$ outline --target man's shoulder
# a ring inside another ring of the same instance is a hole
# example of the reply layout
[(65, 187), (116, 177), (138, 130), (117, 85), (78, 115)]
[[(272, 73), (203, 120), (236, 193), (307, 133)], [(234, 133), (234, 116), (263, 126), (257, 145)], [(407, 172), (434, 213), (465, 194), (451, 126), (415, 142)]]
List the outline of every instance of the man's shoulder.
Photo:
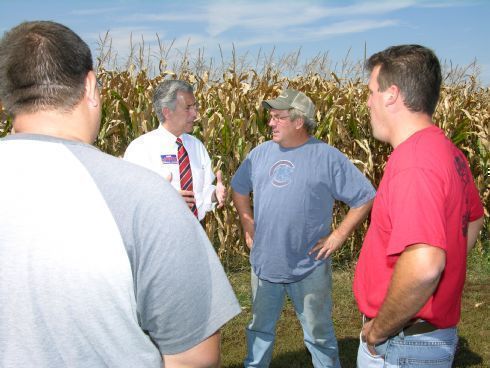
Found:
[(259, 153), (259, 152), (268, 151), (277, 147), (278, 147), (278, 144), (271, 140), (267, 140), (269, 141), (266, 141), (253, 148), (250, 152), (250, 154)]
[(305, 146), (308, 147), (318, 148), (323, 149), (333, 149), (334, 147), (323, 141), (315, 137), (310, 137)]
[(165, 186), (166, 181), (161, 176), (146, 168), (128, 161), (118, 158), (97, 150), (87, 150), (86, 152), (80, 151), (79, 153), (75, 152), (74, 153), (89, 171), (101, 180), (105, 181), (109, 185), (113, 187), (115, 191), (121, 190), (121, 193), (144, 193), (151, 189), (158, 187)]
[[(307, 151), (309, 155), (336, 154), (342, 154), (339, 150), (332, 146), (316, 138), (312, 137), (307, 141), (307, 143), (300, 147), (303, 152)], [(269, 154), (280, 151), (280, 147), (278, 143), (274, 142), (273, 140), (269, 140), (262, 143), (257, 146), (250, 151), (249, 156), (254, 157), (266, 154)]]
[(311, 137), (305, 146), (305, 148), (310, 150), (312, 155), (313, 154), (331, 156), (335, 158), (339, 156), (346, 156), (339, 149), (315, 137)]
[(163, 137), (163, 136), (158, 128), (155, 129), (150, 131), (139, 136), (132, 141), (131, 144), (134, 143), (144, 142), (148, 140), (158, 139)]
[(202, 141), (193, 135), (186, 133), (185, 133), (182, 135), (184, 143), (190, 143), (197, 146), (204, 147), (204, 145)]
[(171, 143), (171, 141), (163, 134), (161, 130), (157, 128), (151, 131), (141, 135), (130, 142), (130, 143), (126, 149), (125, 158), (129, 155), (147, 152), (148, 150), (152, 150), (156, 147), (162, 147)]
[(397, 171), (402, 171), (408, 168), (433, 168), (437, 171), (445, 165), (452, 165), (454, 156), (458, 154), (459, 150), (444, 133), (441, 129), (436, 126), (431, 126), (414, 134), (395, 148), (390, 158), (391, 166), (395, 163)]

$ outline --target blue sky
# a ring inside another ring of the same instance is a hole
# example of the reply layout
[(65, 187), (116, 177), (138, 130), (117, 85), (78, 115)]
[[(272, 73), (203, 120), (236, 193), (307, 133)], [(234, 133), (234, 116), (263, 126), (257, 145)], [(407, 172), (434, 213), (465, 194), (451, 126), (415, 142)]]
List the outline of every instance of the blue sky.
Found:
[(332, 63), (341, 62), (346, 56), (353, 61), (362, 60), (365, 48), (368, 56), (391, 45), (407, 43), (418, 43), (432, 48), (443, 62), (464, 67), (476, 60), (481, 73), (480, 78), (484, 86), (490, 86), (490, 49), (489, 45), (490, 29), (490, 1), (484, 0), (449, 1), (435, 0), (352, 1), (254, 0), (243, 1), (195, 0), (158, 1), (114, 0), (74, 0), (68, 1), (0, 0), (0, 33), (23, 21), (40, 19), (58, 21), (73, 29), (88, 43), (96, 55), (100, 38), (109, 31), (113, 49), (123, 59), (127, 54), (131, 33), (134, 44), (143, 38), (146, 46), (150, 46), (151, 53), (158, 53), (157, 36), (167, 49), (172, 44), (172, 50), (184, 51), (187, 47), (192, 56), (201, 50), (205, 56), (220, 59), (220, 46), (226, 60), (234, 47), (238, 55), (258, 55), (259, 48), (263, 54), (286, 55), (301, 50), (301, 57), (306, 60), (318, 54), (327, 53)]

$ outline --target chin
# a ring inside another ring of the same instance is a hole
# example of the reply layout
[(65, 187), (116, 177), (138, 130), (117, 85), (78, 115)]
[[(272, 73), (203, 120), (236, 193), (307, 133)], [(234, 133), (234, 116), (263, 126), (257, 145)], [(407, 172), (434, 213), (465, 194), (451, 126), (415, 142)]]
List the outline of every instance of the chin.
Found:
[(192, 133), (193, 131), (193, 124), (191, 123), (187, 125), (185, 129), (185, 132), (188, 133)]

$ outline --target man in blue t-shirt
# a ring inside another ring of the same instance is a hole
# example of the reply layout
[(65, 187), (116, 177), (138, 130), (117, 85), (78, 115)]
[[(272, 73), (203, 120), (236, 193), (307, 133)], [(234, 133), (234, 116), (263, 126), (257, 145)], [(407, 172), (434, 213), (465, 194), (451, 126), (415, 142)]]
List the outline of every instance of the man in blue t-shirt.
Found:
[[(313, 366), (318, 367), (340, 367), (337, 344), (331, 318), (331, 264), (330, 255), (341, 246), (356, 227), (368, 215), (375, 193), (374, 188), (358, 169), (341, 152), (310, 135), (315, 127), (315, 105), (303, 92), (285, 89), (277, 99), (263, 101), (263, 106), (270, 111), (269, 125), (272, 130), (272, 140), (261, 144), (250, 152), (235, 174), (232, 181), (233, 199), (241, 220), (247, 246), (251, 249), (253, 317), (247, 329), (248, 351), (244, 367), (267, 367), (271, 360), (276, 324), (282, 309), (285, 293), (291, 298), (304, 332), (304, 341), (312, 356)], [(346, 216), (336, 229), (331, 232), (332, 212), (335, 200), (339, 200), (351, 207)], [(250, 192), (254, 194), (254, 208), (252, 212)]]

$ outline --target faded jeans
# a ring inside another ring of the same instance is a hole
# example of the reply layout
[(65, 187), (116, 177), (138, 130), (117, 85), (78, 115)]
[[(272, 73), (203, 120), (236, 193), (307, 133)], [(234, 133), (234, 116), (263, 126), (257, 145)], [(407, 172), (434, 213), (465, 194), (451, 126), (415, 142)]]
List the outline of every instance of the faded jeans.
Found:
[(442, 368), (451, 367), (454, 357), (456, 347), (458, 340), (456, 328), (439, 329), (432, 332), (408, 336), (404, 336), (403, 332), (390, 338), (386, 341), (374, 347), (378, 355), (372, 355), (368, 350), (365, 342), (361, 339), (358, 352), (357, 363), (357, 368), (418, 368), (427, 367)]
[(286, 293), (293, 303), (297, 317), (302, 325), (305, 344), (311, 354), (314, 368), (325, 367), (341, 368), (338, 353), (338, 348), (331, 317), (332, 303), (331, 293), (332, 287), (331, 262), (327, 260), (304, 279), (293, 283), (272, 283), (258, 278), (252, 270), (251, 276), (252, 296), (252, 320), (246, 330), (248, 351), (244, 364), (245, 367), (268, 367), (272, 357), (272, 353), (275, 336), (275, 327), (283, 306)]

